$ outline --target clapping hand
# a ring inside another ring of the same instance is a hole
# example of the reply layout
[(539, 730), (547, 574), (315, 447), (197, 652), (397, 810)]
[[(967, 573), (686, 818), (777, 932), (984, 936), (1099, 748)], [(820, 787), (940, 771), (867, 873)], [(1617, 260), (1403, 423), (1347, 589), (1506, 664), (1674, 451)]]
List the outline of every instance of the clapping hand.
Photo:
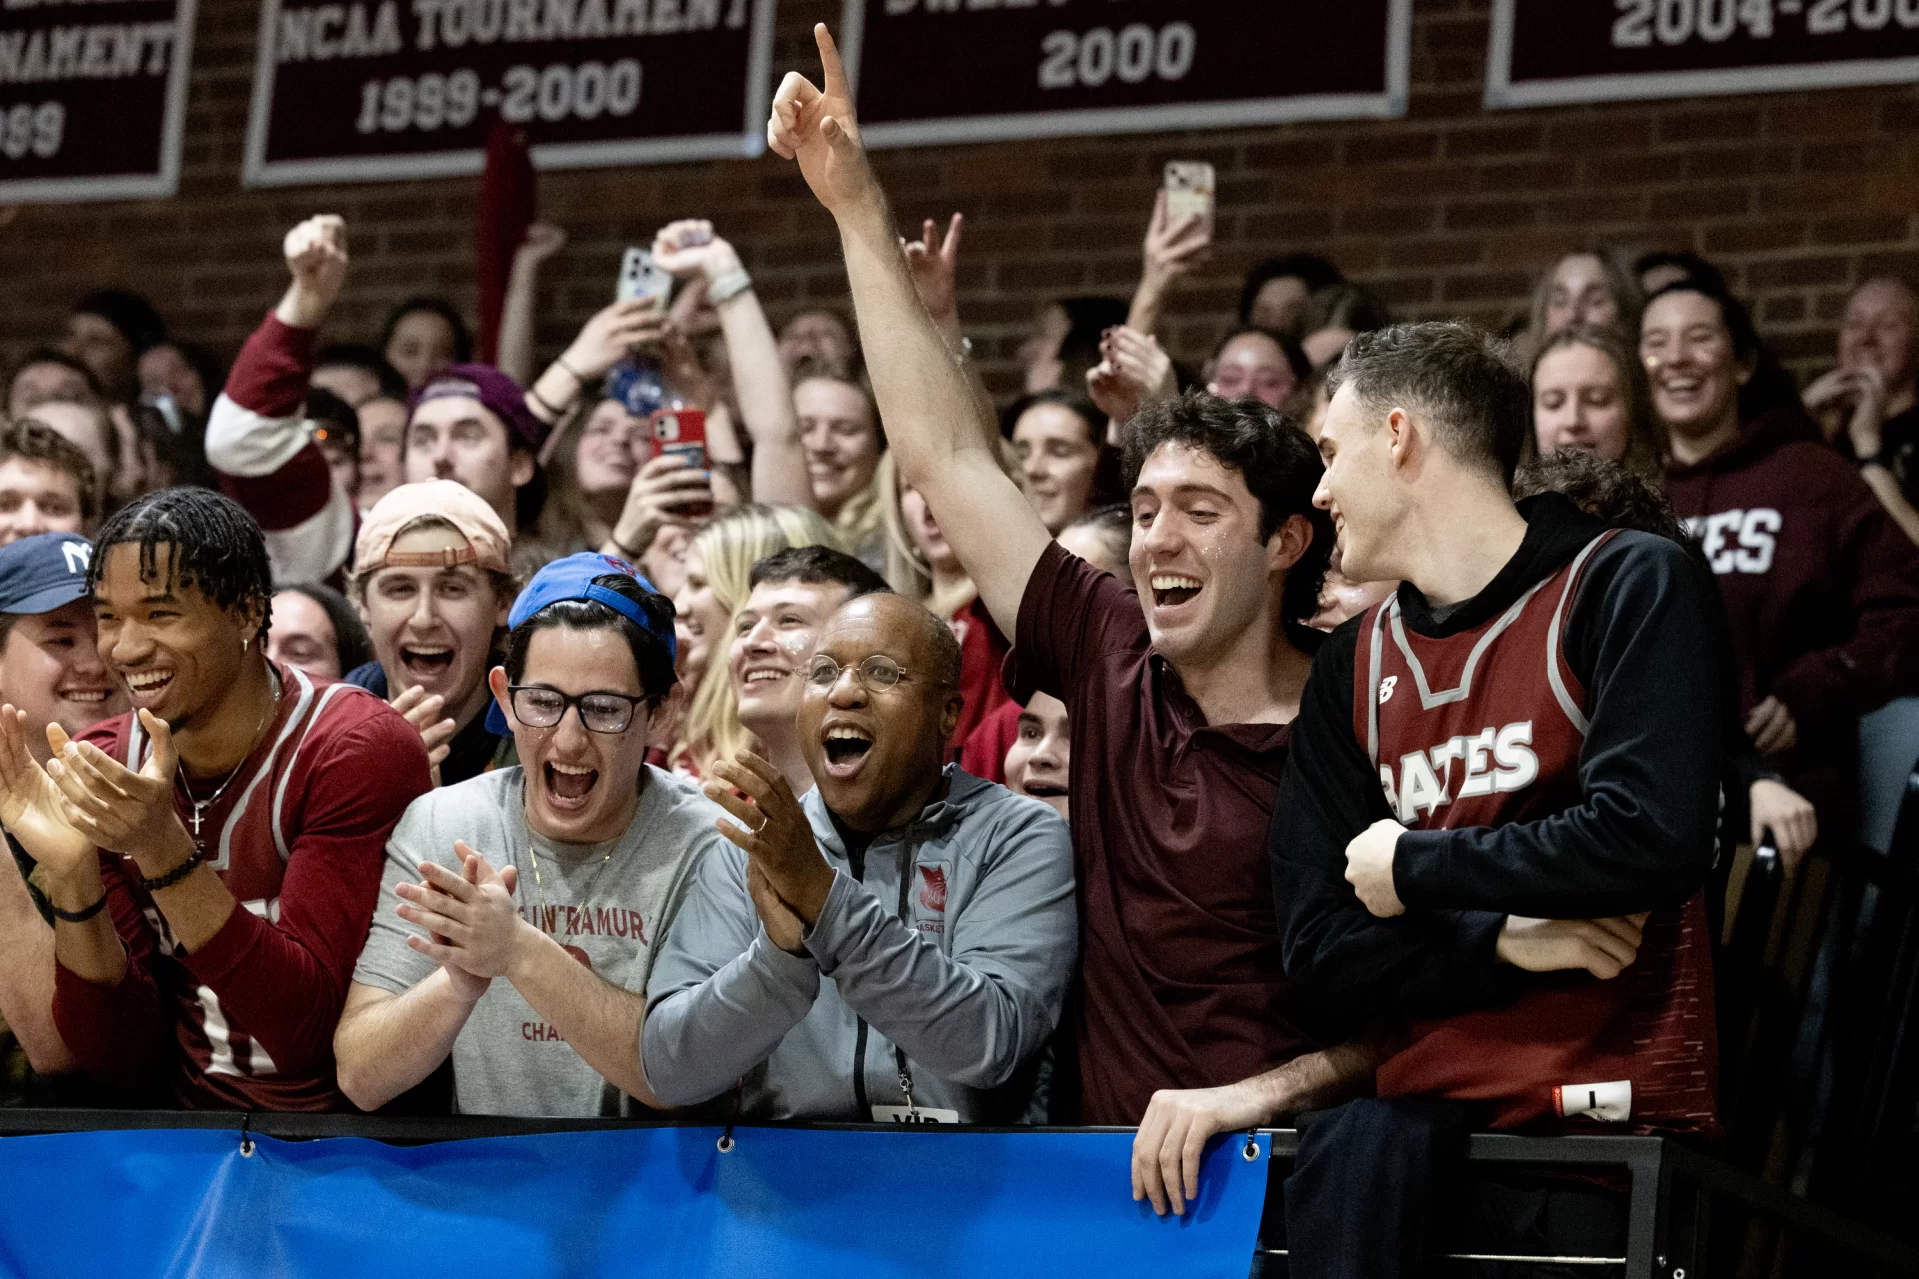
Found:
[(190, 854), (192, 843), (173, 806), (179, 760), (166, 722), (145, 709), (136, 712), (151, 744), (147, 760), (135, 773), (89, 742), (73, 742), (56, 723), (46, 730), (53, 755), (46, 770), (66, 801), (73, 825), (101, 848), (133, 856), (148, 875), (173, 867), (183, 846)]
[(517, 872), (513, 865), (499, 871), (462, 841), (455, 841), (454, 850), (463, 867), (458, 874), (434, 861), (422, 862), (423, 883), (399, 883), (394, 891), (403, 899), (395, 911), (407, 921), (427, 930), (430, 937), (408, 936), (409, 947), (445, 966), (458, 982), (460, 973), (485, 981), (509, 975), (520, 946), (534, 926), (521, 918), (515, 903)]
[(440, 694), (428, 694), (424, 686), (416, 685), (393, 698), (390, 703), (420, 735), (427, 751), (433, 785), (441, 785), (440, 767), (450, 753), (450, 742), (459, 729), (453, 719), (442, 716), (445, 700)]
[(749, 861), (747, 872), (748, 892), (770, 940), (776, 947), (796, 955), (806, 955), (804, 942), (807, 926), (780, 897), (772, 887), (758, 862)]
[[(717, 761), (704, 788), (706, 796), (740, 821), (740, 827), (724, 820), (715, 823), (721, 835), (746, 852), (775, 894), (807, 926), (817, 921), (832, 886), (835, 872), (820, 851), (803, 809), (783, 776), (769, 762), (750, 752), (742, 752), (734, 761)], [(736, 795), (729, 787), (735, 788), (747, 798)]]
[(40, 763), (31, 756), (26, 743), (27, 714), (8, 704), (0, 706), (0, 822), (50, 877), (60, 878), (96, 856), (94, 841), (76, 825), (69, 805)]
[(823, 67), (823, 90), (795, 71), (785, 74), (772, 103), (767, 135), (770, 149), (783, 158), (797, 160), (811, 191), (831, 213), (869, 193), (875, 182), (866, 163), (851, 94), (839, 53), (825, 23), (815, 25), (814, 32)]

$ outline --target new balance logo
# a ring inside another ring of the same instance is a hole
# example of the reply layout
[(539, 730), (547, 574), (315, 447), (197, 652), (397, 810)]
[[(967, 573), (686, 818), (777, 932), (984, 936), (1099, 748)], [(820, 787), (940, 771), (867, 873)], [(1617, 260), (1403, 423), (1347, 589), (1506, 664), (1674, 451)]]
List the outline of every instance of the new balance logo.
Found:
[[(1409, 825), (1457, 799), (1521, 790), (1537, 779), (1540, 765), (1532, 748), (1533, 724), (1530, 720), (1454, 737), (1425, 751), (1412, 751), (1401, 757), (1396, 778), (1392, 763), (1382, 762), (1378, 771), (1386, 799), (1401, 823)], [(1460, 766), (1457, 788), (1453, 786), (1455, 762)]]
[(1398, 676), (1388, 676), (1381, 680), (1378, 692), (1378, 704), (1385, 705), (1391, 698), (1395, 689)]

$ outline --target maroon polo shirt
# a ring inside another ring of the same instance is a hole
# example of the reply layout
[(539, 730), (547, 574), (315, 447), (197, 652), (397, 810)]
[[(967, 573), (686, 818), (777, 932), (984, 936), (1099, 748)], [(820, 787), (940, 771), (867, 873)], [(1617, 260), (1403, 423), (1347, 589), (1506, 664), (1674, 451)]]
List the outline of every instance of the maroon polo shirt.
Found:
[(1015, 698), (1023, 703), (1036, 689), (1058, 696), (1071, 710), (1072, 754), (1069, 787), (1081, 926), (1081, 972), (1075, 1024), (1082, 1089), (1082, 1123), (1136, 1126), (1155, 1090), (1219, 1086), (1259, 1074), (1317, 1047), (1300, 1027), (1283, 967), (1265, 846), (1290, 732), (1283, 724), (1209, 725), (1166, 660), (1154, 653), (1135, 590), (1054, 544), (1044, 551), (1025, 589), (1009, 672)]

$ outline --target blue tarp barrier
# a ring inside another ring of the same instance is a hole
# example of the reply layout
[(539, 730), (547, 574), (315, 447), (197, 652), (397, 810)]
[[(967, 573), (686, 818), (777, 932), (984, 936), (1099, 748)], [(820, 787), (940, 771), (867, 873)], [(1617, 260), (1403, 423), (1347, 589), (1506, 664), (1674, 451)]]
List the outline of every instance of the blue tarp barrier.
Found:
[(478, 1139), (404, 1148), (358, 1138), (287, 1142), (256, 1136), (246, 1157), (234, 1132), (173, 1130), (104, 1132), (0, 1139), (0, 1273), (30, 1277), (193, 1277), (524, 1276), (529, 1279), (630, 1277), (760, 1279), (1034, 1279), (1199, 1276), (1245, 1279), (1265, 1193), (1270, 1139), (1259, 1136), (1256, 1160), (1243, 1158), (1244, 1135), (1216, 1141), (1207, 1156), (1199, 1203), (1182, 1218), (1159, 1219), (1129, 1198), (1130, 1133), (873, 1132), (739, 1127), (731, 1152), (718, 1151), (719, 1128), (647, 1128)]

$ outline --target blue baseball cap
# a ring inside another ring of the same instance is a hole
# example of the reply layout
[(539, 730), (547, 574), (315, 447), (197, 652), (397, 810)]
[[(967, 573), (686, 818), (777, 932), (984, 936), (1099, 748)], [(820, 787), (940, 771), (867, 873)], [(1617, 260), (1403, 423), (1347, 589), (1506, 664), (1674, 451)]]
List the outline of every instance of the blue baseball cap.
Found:
[(73, 533), (45, 533), (22, 538), (0, 548), (0, 613), (29, 615), (47, 613), (88, 595), (87, 574), (93, 547), (89, 539)]
[[(570, 600), (593, 601), (609, 607), (664, 644), (670, 661), (676, 658), (676, 637), (670, 616), (651, 615), (624, 594), (594, 584), (594, 579), (614, 573), (633, 578), (651, 592), (657, 589), (626, 560), (591, 552), (581, 552), (551, 562), (539, 570), (515, 600), (508, 617), (509, 629), (516, 629), (549, 605)], [(512, 731), (496, 700), (489, 709), (486, 724), (487, 731), (503, 737)]]

